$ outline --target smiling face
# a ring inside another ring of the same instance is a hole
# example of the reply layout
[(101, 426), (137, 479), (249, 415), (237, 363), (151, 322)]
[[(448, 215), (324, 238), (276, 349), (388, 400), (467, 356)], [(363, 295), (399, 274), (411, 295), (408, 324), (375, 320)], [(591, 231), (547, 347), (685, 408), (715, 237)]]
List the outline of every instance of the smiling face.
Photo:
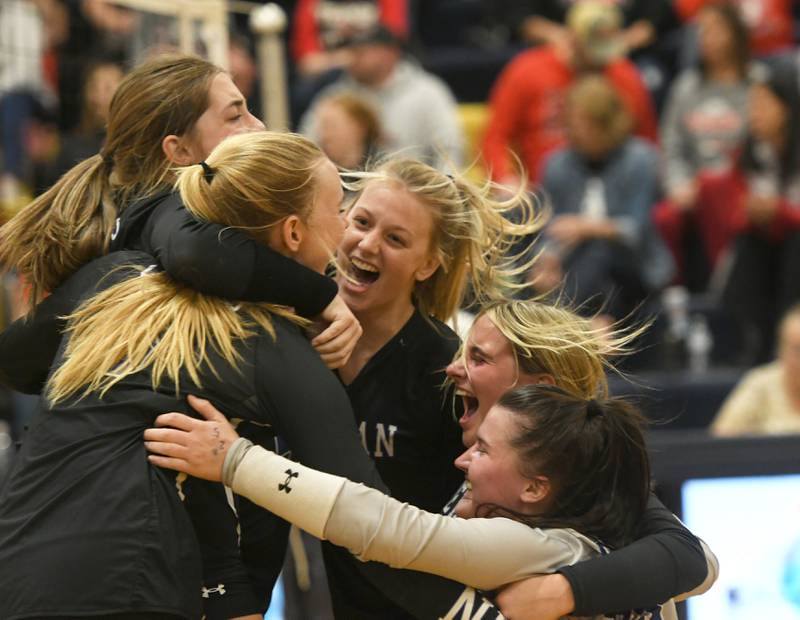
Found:
[(545, 381), (544, 374), (529, 374), (519, 370), (514, 351), (508, 339), (500, 332), (487, 315), (482, 315), (474, 323), (464, 345), (464, 356), (458, 358), (449, 365), (446, 370), (448, 377), (454, 382), (457, 394), (463, 398), (465, 414), (458, 420), (462, 430), (462, 439), (465, 446), (470, 446), (475, 442), (478, 429), (488, 412), (505, 392), (517, 386)]
[(208, 94), (208, 107), (197, 121), (187, 137), (186, 146), (191, 155), (189, 164), (204, 160), (213, 149), (226, 137), (236, 134), (265, 129), (263, 123), (248, 111), (245, 99), (228, 74), (220, 72), (213, 78)]
[(455, 514), (463, 519), (478, 516), (478, 511), (493, 506), (524, 514), (536, 513), (535, 502), (531, 502), (531, 486), (533, 481), (522, 475), (516, 450), (509, 443), (520, 432), (512, 413), (496, 405), (491, 408), (478, 431), (475, 444), (456, 460), (456, 466), (464, 471), (467, 485), (466, 492), (455, 508)]
[(398, 183), (375, 181), (368, 184), (346, 217), (348, 225), (338, 253), (342, 268), (349, 276), (340, 275), (338, 281), (342, 297), (355, 314), (385, 310), (399, 306), (411, 308), (413, 291), (417, 282), (425, 280), (434, 273), (439, 264), (432, 247), (434, 223), (430, 210)]

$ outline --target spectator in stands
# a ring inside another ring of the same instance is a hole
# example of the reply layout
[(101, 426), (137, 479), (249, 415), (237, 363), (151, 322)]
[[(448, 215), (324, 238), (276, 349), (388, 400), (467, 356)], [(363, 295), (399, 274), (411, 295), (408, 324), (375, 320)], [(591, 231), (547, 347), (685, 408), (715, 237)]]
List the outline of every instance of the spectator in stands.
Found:
[(748, 63), (747, 30), (733, 4), (707, 4), (697, 15), (699, 54), (698, 66), (683, 72), (672, 86), (661, 127), (661, 136), (665, 159), (664, 185), (667, 199), (656, 208), (655, 219), (674, 256), (682, 282), (692, 291), (705, 291), (709, 276), (730, 239), (720, 234), (722, 230), (703, 210), (704, 204), (697, 199), (701, 175), (726, 173), (730, 168), (745, 138), (747, 122)]
[(81, 120), (77, 128), (63, 137), (58, 155), (54, 163), (43, 174), (43, 178), (39, 179), (39, 190), (43, 191), (47, 189), (65, 172), (81, 161), (90, 157), (100, 151), (105, 138), (105, 131), (111, 99), (124, 75), (122, 68), (116, 63), (108, 61), (99, 61), (88, 67), (83, 89)]
[(26, 133), (38, 110), (54, 103), (52, 84), (48, 82), (45, 59), (49, 50), (62, 41), (66, 32), (66, 13), (64, 7), (53, 0), (4, 0), (0, 5), (0, 127), (2, 163), (0, 170), (0, 224), (5, 210), (12, 212), (26, 204), (30, 200), (31, 162), (26, 146)]
[(234, 84), (240, 91), (247, 101), (249, 110), (260, 117), (262, 112), (260, 94), (258, 87), (258, 67), (251, 48), (251, 43), (247, 36), (237, 31), (232, 31), (229, 38), (228, 69)]
[(722, 436), (756, 434), (800, 433), (800, 305), (795, 305), (784, 316), (779, 327), (778, 353), (776, 361), (751, 370), (742, 380), (725, 402), (711, 426), (711, 433)]
[(563, 111), (565, 93), (580, 75), (590, 72), (601, 72), (614, 84), (631, 112), (635, 133), (656, 141), (656, 119), (651, 100), (635, 66), (621, 56), (624, 50), (620, 36), (621, 15), (617, 9), (598, 0), (580, 0), (569, 12), (567, 19), (569, 36), (567, 45), (552, 44), (521, 53), (506, 66), (494, 86), (490, 99), (490, 119), (483, 145), (483, 155), (494, 179), (500, 182), (515, 184), (508, 156), (509, 147), (514, 147), (532, 180), (539, 180), (546, 155), (565, 142)]
[[(749, 35), (750, 49), (755, 56), (767, 56), (789, 51), (793, 45), (794, 39), (794, 21), (792, 13), (792, 6), (793, 0), (729, 0), (731, 4), (737, 7), (746, 25)], [(705, 6), (720, 0), (674, 0), (675, 10), (684, 21), (689, 22)]]
[(408, 0), (298, 0), (294, 7), (289, 45), (295, 71), (292, 84), (292, 115), (296, 123), (305, 112), (317, 93), (340, 77), (349, 59), (350, 52), (344, 44), (356, 34), (382, 25), (398, 38), (405, 41), (409, 34)]
[(388, 151), (402, 151), (403, 156), (419, 159), (437, 168), (460, 165), (462, 161), (462, 138), (455, 101), (447, 86), (439, 79), (404, 57), (403, 42), (384, 26), (378, 26), (355, 35), (347, 42), (350, 58), (344, 76), (320, 92), (301, 122), (301, 132), (315, 140), (319, 140), (318, 121), (318, 103), (334, 93), (349, 91), (368, 102), (376, 109), (384, 132), (385, 146)]
[[(513, 18), (513, 24), (518, 25), (520, 38), (533, 43), (569, 47), (570, 34), (565, 24), (569, 8), (575, 3), (571, 0), (506, 0), (505, 4), (509, 5), (510, 11), (506, 12), (507, 17)], [(638, 0), (610, 0), (610, 4), (616, 4), (622, 13), (624, 24), (620, 34), (626, 55), (654, 43), (658, 31), (669, 21), (672, 14), (670, 2), (653, 2)]]
[(319, 75), (331, 69), (342, 68), (346, 63), (346, 54), (342, 49), (342, 44), (355, 34), (374, 28), (378, 24), (382, 24), (398, 38), (405, 39), (409, 33), (407, 0), (298, 0), (294, 13), (290, 45), (292, 56), (301, 75), (308, 77)]
[(769, 358), (774, 327), (779, 316), (800, 299), (800, 97), (796, 67), (792, 65), (776, 65), (765, 71), (759, 82), (752, 87), (749, 102), (749, 134), (739, 166), (708, 192), (708, 199), (717, 200), (716, 213), (735, 205), (731, 226), (736, 233), (732, 264), (723, 299), (739, 321), (747, 345), (746, 350), (758, 362)]
[(543, 277), (546, 283), (556, 282), (563, 273), (564, 292), (592, 316), (600, 312), (615, 320), (625, 317), (651, 292), (666, 284), (671, 276), (672, 264), (668, 253), (651, 224), (651, 209), (659, 193), (659, 158), (656, 149), (648, 142), (630, 135), (632, 119), (619, 94), (607, 79), (598, 74), (582, 78), (569, 92), (566, 105), (566, 117), (569, 145), (551, 155), (545, 166), (542, 186), (551, 202), (553, 217), (544, 234), (545, 252), (534, 266), (532, 275), (533, 287), (544, 293), (536, 278)]
[(111, 59), (124, 65), (138, 58), (143, 40), (161, 37), (164, 23), (169, 21), (168, 17), (129, 9), (115, 3), (111, 0), (83, 0), (79, 2), (59, 0), (68, 10), (68, 30), (66, 39), (58, 49), (57, 58), (58, 90), (60, 113), (59, 126), (62, 131), (75, 130), (81, 121), (83, 88), (86, 71), (98, 58)]
[(382, 138), (380, 123), (376, 111), (367, 103), (352, 93), (342, 92), (325, 98), (317, 105), (317, 132), (319, 145), (333, 163), (341, 168), (353, 170), (362, 169), (369, 158), (379, 153)]

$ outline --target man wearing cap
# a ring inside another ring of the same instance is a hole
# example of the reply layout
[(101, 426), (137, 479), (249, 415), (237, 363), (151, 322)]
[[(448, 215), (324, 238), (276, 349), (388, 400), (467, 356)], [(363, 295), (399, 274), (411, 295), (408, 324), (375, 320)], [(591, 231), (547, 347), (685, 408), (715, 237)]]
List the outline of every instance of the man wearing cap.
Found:
[(348, 57), (344, 76), (319, 93), (301, 122), (299, 131), (313, 139), (317, 139), (316, 120), (318, 103), (333, 94), (348, 91), (369, 103), (378, 111), (383, 131), (383, 143), (389, 152), (400, 151), (406, 156), (418, 158), (436, 167), (443, 168), (461, 165), (463, 156), (461, 131), (458, 120), (456, 102), (448, 87), (439, 79), (405, 58), (403, 41), (385, 26), (377, 25), (351, 36), (345, 43)]
[(620, 12), (616, 7), (600, 0), (582, 0), (571, 8), (567, 17), (568, 40), (562, 45), (552, 44), (521, 53), (506, 66), (494, 86), (490, 98), (490, 119), (483, 145), (483, 155), (494, 180), (514, 185), (517, 172), (512, 166), (509, 154), (510, 148), (517, 153), (532, 181), (538, 181), (547, 154), (565, 143), (563, 111), (566, 91), (581, 75), (591, 72), (601, 72), (616, 87), (634, 119), (634, 133), (655, 142), (657, 129), (656, 115), (649, 95), (635, 66), (623, 57), (625, 46), (620, 34), (622, 21)]

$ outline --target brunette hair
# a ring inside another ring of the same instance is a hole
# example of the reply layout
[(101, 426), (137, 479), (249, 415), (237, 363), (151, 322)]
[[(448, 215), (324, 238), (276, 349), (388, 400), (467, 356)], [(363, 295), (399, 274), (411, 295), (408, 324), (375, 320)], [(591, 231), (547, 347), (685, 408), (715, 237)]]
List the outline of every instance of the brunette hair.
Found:
[[(716, 1), (702, 7), (698, 12), (698, 16), (706, 12), (712, 12), (718, 15), (725, 23), (732, 37), (733, 59), (741, 79), (746, 77), (748, 64), (750, 60), (749, 37), (747, 27), (738, 9), (733, 3)], [(701, 56), (698, 61), (701, 73), (705, 74), (708, 70)]]
[(511, 413), (519, 431), (509, 442), (517, 455), (522, 475), (530, 478), (544, 474), (550, 481), (554, 501), (545, 513), (531, 517), (514, 516), (535, 527), (572, 528), (603, 543), (618, 548), (634, 540), (636, 528), (644, 512), (650, 492), (650, 465), (643, 431), (646, 420), (634, 406), (620, 399), (586, 400), (553, 386), (529, 385), (507, 392), (497, 405)]
[(7, 269), (15, 269), (31, 286), (30, 303), (34, 305), (85, 263), (107, 252), (113, 227), (120, 210), (133, 201), (169, 187), (173, 180), (171, 166), (162, 149), (162, 141), (167, 135), (186, 135), (208, 107), (208, 94), (212, 79), (223, 70), (200, 58), (182, 55), (166, 55), (147, 61), (132, 71), (122, 80), (110, 104), (106, 141), (101, 152), (81, 162), (65, 173), (57, 183), (22, 210), (0, 229), (0, 265)]
[[(784, 130), (786, 137), (784, 151), (778, 155), (778, 161), (774, 163), (770, 157), (765, 157), (761, 145), (753, 134), (749, 131), (738, 166), (747, 173), (761, 173), (769, 170), (771, 166), (777, 165), (777, 172), (782, 186), (784, 186), (795, 178), (800, 170), (800, 82), (796, 69), (793, 64), (776, 62), (769, 65), (765, 64), (759, 65), (754, 73), (753, 88), (758, 87), (767, 89), (780, 103), (786, 113), (786, 126)], [(781, 192), (786, 188), (781, 186)]]

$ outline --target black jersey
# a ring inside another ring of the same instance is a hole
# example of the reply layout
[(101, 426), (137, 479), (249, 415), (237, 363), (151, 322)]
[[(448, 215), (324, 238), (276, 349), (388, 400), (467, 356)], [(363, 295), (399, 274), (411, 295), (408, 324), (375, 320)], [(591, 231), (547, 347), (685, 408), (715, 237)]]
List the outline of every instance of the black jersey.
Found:
[(661, 502), (655, 495), (651, 494), (637, 529), (635, 542), (615, 552), (559, 569), (571, 584), (575, 602), (575, 615), (586, 616), (600, 615), (625, 609), (638, 608), (650, 608), (699, 586), (706, 579), (708, 568), (704, 552), (698, 540)]
[(429, 511), (438, 511), (463, 481), (465, 475), (454, 466), (454, 459), (464, 451), (461, 429), (456, 421), (460, 415), (461, 399), (453, 399), (452, 390), (445, 389), (445, 368), (453, 359), (459, 347), (459, 338), (448, 326), (432, 318), (427, 320), (416, 310), (402, 329), (371, 358), (352, 383), (344, 386), (351, 403), (364, 448), (373, 459), (382, 479), (396, 499), (407, 502)]
[[(95, 395), (40, 410), (28, 432), (0, 500), (0, 587), (0, 617), (6, 619), (36, 615), (85, 615), (151, 611), (199, 617), (201, 594), (219, 596), (233, 589), (232, 583), (202, 584), (200, 558), (191, 521), (180, 502), (185, 495), (190, 512), (197, 506), (202, 525), (204, 502), (195, 502), (190, 482), (178, 484), (174, 475), (148, 465), (141, 435), (159, 412), (188, 409), (169, 384), (153, 392), (148, 372), (128, 376), (100, 399)], [(360, 446), (345, 393), (299, 330), (284, 319), (274, 319), (279, 345), (266, 333), (239, 345), (244, 360), (239, 373), (217, 359), (212, 362), (222, 372), (219, 380), (209, 371), (204, 372), (202, 389), (183, 376), (185, 391), (209, 397), (225, 412), (270, 425), (289, 439), (307, 435), (294, 446), (298, 457), (374, 485), (381, 482)], [(101, 281), (105, 288), (124, 274), (114, 266), (153, 260), (143, 255), (117, 252), (84, 267), (39, 307), (44, 314), (53, 303), (66, 312)], [(0, 350), (3, 360), (24, 360), (27, 333), (35, 345), (38, 329), (35, 321), (19, 324)], [(339, 449), (316, 449), (314, 437), (324, 437)], [(309, 437), (305, 426), (313, 419), (322, 434)], [(63, 351), (56, 356), (55, 365), (59, 365)], [(219, 531), (236, 531), (226, 526)]]
[[(384, 483), (388, 486), (393, 497), (431, 511), (437, 511), (459, 486), (465, 477), (453, 464), (454, 459), (464, 450), (452, 392), (445, 389), (445, 368), (452, 360), (459, 346), (458, 336), (444, 324), (434, 319), (427, 320), (416, 310), (403, 328), (372, 357), (352, 383), (345, 387), (351, 402), (364, 448), (373, 459)], [(333, 551), (334, 547), (326, 543), (323, 548), (334, 611), (337, 618), (409, 618), (413, 617), (366, 581), (354, 565)]]
[[(159, 412), (172, 410), (190, 412), (182, 397), (191, 392), (212, 400), (226, 415), (268, 424), (288, 441), (296, 458), (311, 466), (386, 490), (362, 447), (345, 391), (294, 324), (275, 317), (276, 340), (262, 332), (236, 346), (243, 359), (237, 372), (212, 354), (212, 362), (221, 375), (203, 370), (203, 388), (193, 385), (189, 377), (182, 377), (182, 394), (177, 397), (171, 384), (152, 390), (149, 372), (134, 374), (117, 383), (101, 400), (95, 394), (38, 411), (0, 498), (0, 615), (4, 620), (40, 616), (71, 616), (153, 611), (198, 618), (200, 596), (226, 596), (227, 583), (202, 585), (196, 537), (181, 501), (183, 495), (191, 512), (191, 483), (148, 464), (141, 436)], [(147, 264), (153, 259), (137, 253), (114, 253), (85, 266), (39, 306), (32, 320), (16, 323), (0, 337), (0, 377), (11, 382), (40, 355), (37, 318), (71, 311), (82, 298), (126, 275), (116, 267), (132, 263)], [(420, 619), (447, 616), (461, 618), (472, 607), (477, 595), (462, 585), (429, 575), (358, 562), (343, 550), (339, 549), (373, 585)]]
[[(237, 300), (264, 301), (291, 306), (304, 317), (319, 314), (331, 302), (338, 289), (333, 281), (275, 252), (241, 232), (215, 224), (196, 220), (183, 205), (179, 194), (166, 191), (131, 204), (121, 212), (112, 235), (111, 250), (141, 250), (153, 255), (158, 263), (173, 277), (205, 293)], [(240, 498), (228, 498), (220, 489), (198, 481), (190, 502), (202, 497), (205, 509), (193, 511), (195, 528), (215, 532), (214, 543), (203, 547), (205, 585), (203, 592), (204, 611), (209, 620), (214, 620), (264, 611), (282, 563), (274, 549), (278, 541), (286, 539), (287, 524)], [(50, 304), (57, 302), (61, 305), (48, 315), (41, 312), (37, 317), (37, 330), (30, 355), (21, 356), (8, 371), (15, 376), (7, 378), (21, 391), (39, 393), (60, 341), (64, 322), (58, 318), (66, 314), (74, 301), (62, 291)], [(263, 445), (263, 431), (245, 425), (240, 433)], [(229, 522), (230, 533), (223, 538), (221, 531), (222, 522)], [(200, 535), (201, 544), (213, 540)], [(265, 545), (274, 551), (267, 554), (262, 552)], [(238, 511), (232, 518), (231, 507)]]

